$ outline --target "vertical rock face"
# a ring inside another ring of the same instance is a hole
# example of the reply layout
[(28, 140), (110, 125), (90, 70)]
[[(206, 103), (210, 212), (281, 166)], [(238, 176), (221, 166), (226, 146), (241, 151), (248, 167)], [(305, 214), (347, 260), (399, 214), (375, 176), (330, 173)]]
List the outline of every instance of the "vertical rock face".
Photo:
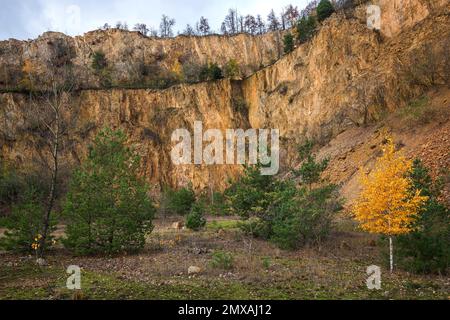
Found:
[[(240, 167), (223, 165), (215, 166), (173, 165), (170, 158), (172, 131), (183, 127), (193, 133), (193, 121), (203, 121), (204, 129), (253, 128), (267, 128), (280, 129), (282, 138), (281, 160), (285, 165), (294, 159), (297, 144), (307, 137), (325, 142), (351, 127), (360, 126), (377, 119), (379, 114), (396, 109), (431, 86), (449, 83), (450, 69), (449, 57), (450, 21), (448, 1), (404, 0), (386, 1), (378, 1), (382, 14), (382, 32), (370, 31), (366, 25), (366, 6), (360, 6), (351, 17), (340, 13), (327, 20), (313, 39), (273, 64), (240, 81), (223, 80), (192, 85), (179, 85), (163, 90), (82, 90), (74, 93), (71, 102), (75, 111), (71, 116), (76, 124), (69, 129), (68, 141), (63, 151), (65, 162), (75, 166), (86, 154), (86, 147), (98, 130), (105, 126), (123, 129), (129, 137), (129, 141), (142, 156), (142, 174), (153, 184), (184, 185), (191, 181), (197, 190), (224, 187), (228, 177), (233, 177), (240, 172)], [(89, 33), (82, 37), (68, 38), (58, 34), (47, 34), (32, 42), (9, 41), (0, 43), (0, 76), (20, 67), (23, 57), (35, 59), (52, 56), (54, 52), (49, 49), (49, 41), (55, 44), (55, 39), (65, 38), (73, 49), (71, 60), (80, 74), (87, 74), (86, 82), (97, 80), (88, 71), (91, 52), (102, 49), (117, 70), (142, 56), (148, 64), (154, 60), (170, 69), (186, 55), (198, 62), (214, 61), (222, 63), (234, 58), (242, 65), (266, 65), (277, 57), (279, 46), (276, 34), (254, 37), (243, 35), (232, 37), (213, 36), (201, 38), (178, 37), (174, 39), (160, 40), (146, 38), (135, 33), (115, 31)], [(20, 93), (2, 93), (0, 97), (0, 131), (1, 157), (23, 166), (44, 155), (33, 132), (33, 125), (26, 116), (33, 107), (28, 101), (28, 96)]]
[(201, 37), (179, 36), (175, 38), (152, 38), (144, 36), (137, 32), (132, 32), (115, 29), (94, 31), (72, 38), (60, 33), (52, 32), (47, 32), (35, 40), (27, 41), (10, 40), (6, 41), (0, 41), (0, 89), (9, 88), (14, 88), (20, 85), (21, 71), (26, 61), (30, 61), (41, 74), (41, 78), (45, 81), (45, 74), (57, 71), (61, 64), (71, 61), (73, 76), (78, 86), (86, 88), (99, 86), (99, 78), (91, 67), (94, 52), (103, 52), (108, 62), (110, 75), (115, 85), (132, 85), (142, 80), (143, 73), (161, 70), (179, 76), (181, 66), (185, 64), (197, 64), (216, 63), (223, 67), (229, 60), (233, 59), (240, 65), (244, 76), (251, 74), (255, 71), (274, 62), (281, 56), (281, 36), (278, 32), (257, 36), (242, 34), (231, 36), (212, 35)]

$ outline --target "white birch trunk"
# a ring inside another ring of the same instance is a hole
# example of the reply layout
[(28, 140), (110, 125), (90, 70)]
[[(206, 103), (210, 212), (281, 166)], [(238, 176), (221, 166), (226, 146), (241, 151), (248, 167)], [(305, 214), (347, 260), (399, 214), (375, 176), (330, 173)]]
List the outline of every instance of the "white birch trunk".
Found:
[(390, 273), (393, 273), (394, 266), (393, 251), (393, 240), (391, 235), (389, 238), (389, 242), (390, 258)]

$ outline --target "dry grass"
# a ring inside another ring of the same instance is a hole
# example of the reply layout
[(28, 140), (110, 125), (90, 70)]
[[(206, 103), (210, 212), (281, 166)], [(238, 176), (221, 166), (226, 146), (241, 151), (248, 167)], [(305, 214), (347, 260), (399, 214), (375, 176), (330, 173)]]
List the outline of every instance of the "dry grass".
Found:
[[(83, 297), (87, 299), (295, 299), (364, 299), (369, 298), (418, 299), (423, 298), (446, 299), (450, 288), (448, 277), (410, 275), (400, 271), (391, 276), (383, 268), (383, 290), (374, 292), (365, 287), (366, 268), (373, 264), (383, 266), (383, 261), (373, 237), (353, 231), (353, 225), (343, 219), (338, 222), (338, 229), (329, 240), (321, 245), (294, 251), (282, 251), (270, 243), (247, 237), (227, 219), (225, 223), (221, 221), (208, 223), (230, 226), (223, 228), (209, 228), (197, 233), (191, 231), (170, 229), (171, 221), (159, 219), (144, 251), (136, 255), (124, 255), (112, 257), (74, 257), (61, 248), (54, 249), (48, 258), (49, 266), (42, 268), (35, 267), (30, 258), (7, 254), (2, 255), (0, 265), (0, 299), (22, 298), (51, 299), (71, 299), (73, 294), (64, 288), (66, 276), (65, 267), (74, 264), (82, 267)], [(215, 251), (224, 251), (233, 255), (233, 265), (229, 271), (211, 267), (211, 257)], [(197, 266), (203, 269), (201, 274), (193, 276), (187, 274), (188, 266)]]

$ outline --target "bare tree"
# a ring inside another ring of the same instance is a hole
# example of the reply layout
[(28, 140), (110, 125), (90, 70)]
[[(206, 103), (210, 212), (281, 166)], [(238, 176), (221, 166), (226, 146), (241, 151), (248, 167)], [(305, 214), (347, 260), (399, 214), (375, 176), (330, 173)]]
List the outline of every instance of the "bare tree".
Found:
[(245, 18), (244, 24), (245, 28), (245, 31), (253, 35), (254, 35), (258, 32), (258, 28), (257, 21), (255, 17), (251, 15), (247, 15)]
[(173, 37), (173, 28), (176, 22), (175, 19), (173, 19), (167, 16), (168, 15), (163, 15), (161, 20), (160, 27), (160, 36), (164, 38)]
[(182, 33), (182, 35), (191, 36), (197, 35), (196, 34), (196, 32), (193, 27), (189, 24), (187, 24), (185, 29)]
[(196, 29), (197, 29), (197, 33), (201, 35), (206, 35), (210, 34), (210, 28), (209, 24), (208, 19), (202, 16), (197, 24)]
[(133, 30), (138, 32), (145, 36), (147, 36), (147, 35), (149, 31), (149, 29), (148, 29), (146, 24), (140, 23), (139, 23), (134, 26)]
[(128, 24), (125, 22), (122, 23), (121, 21), (118, 21), (115, 26), (116, 29), (123, 30), (128, 30)]
[(284, 9), (284, 18), (286, 26), (286, 28), (290, 28), (294, 27), (299, 18), (300, 14), (299, 13), (298, 7), (295, 7), (291, 4)]
[(268, 16), (268, 30), (271, 31), (276, 31), (280, 29), (280, 22), (275, 13), (273, 9), (272, 9)]
[(257, 33), (260, 34), (260, 35), (265, 33), (266, 31), (266, 27), (264, 22), (261, 16), (262, 15), (257, 15), (256, 19)]
[(235, 34), (239, 32), (238, 12), (234, 9), (229, 9), (228, 15), (226, 16), (224, 21), (222, 25), (222, 32), (228, 34)]

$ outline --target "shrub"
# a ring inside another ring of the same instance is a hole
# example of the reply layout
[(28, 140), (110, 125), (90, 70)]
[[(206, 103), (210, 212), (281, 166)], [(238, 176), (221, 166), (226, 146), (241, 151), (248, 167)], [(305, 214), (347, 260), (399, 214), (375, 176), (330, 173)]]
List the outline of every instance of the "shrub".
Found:
[[(32, 243), (37, 243), (42, 232), (42, 223), (45, 209), (42, 203), (42, 194), (32, 187), (23, 193), (18, 204), (13, 205), (12, 211), (11, 215), (4, 219), (4, 225), (7, 229), (4, 238), (0, 239), (0, 246), (6, 250), (18, 252), (31, 252), (38, 249), (39, 247), (32, 248)], [(51, 219), (49, 229), (49, 234), (55, 230), (56, 221)], [(47, 236), (46, 241), (46, 248), (50, 247), (53, 239), (51, 236)]]
[(318, 21), (321, 22), (323, 21), (332, 15), (335, 11), (335, 10), (332, 4), (329, 0), (321, 0), (317, 7), (317, 13)]
[(274, 220), (273, 221), (271, 240), (282, 249), (296, 249), (310, 243), (317, 243), (327, 237), (331, 229), (333, 214), (340, 209), (340, 204), (337, 200), (336, 186), (328, 185), (323, 187), (315, 189), (311, 191), (306, 188), (302, 188), (295, 191), (295, 196), (280, 197), (279, 201), (272, 207)]
[(414, 230), (411, 234), (402, 235), (397, 238), (397, 246), (396, 246), (398, 265), (407, 270), (412, 272), (423, 273), (448, 273), (450, 265), (450, 210), (438, 201), (441, 189), (439, 185), (433, 182), (428, 172), (420, 160), (415, 160), (410, 174), (415, 189), (420, 189), (422, 194), (429, 197), (429, 198), (414, 226)]
[(184, 187), (178, 190), (173, 190), (169, 188), (164, 191), (164, 195), (166, 204), (166, 209), (169, 214), (180, 215), (184, 215), (188, 214), (191, 210), (196, 200), (196, 197), (191, 185), (187, 186), (189, 187)]
[(154, 208), (147, 194), (148, 189), (145, 183), (138, 176), (139, 159), (131, 149), (125, 146), (126, 138), (122, 132), (105, 129), (97, 136), (93, 145), (90, 149), (88, 157), (79, 170), (74, 173), (64, 207), (64, 213), (67, 223), (67, 238), (63, 241), (66, 247), (78, 254), (108, 253), (108, 254), (126, 251), (136, 251), (144, 246), (146, 234), (152, 230), (152, 221), (154, 214)]
[(226, 191), (228, 202), (232, 213), (240, 215), (244, 222), (240, 223), (240, 228), (246, 233), (256, 237), (272, 241), (284, 249), (295, 249), (307, 244), (321, 241), (329, 234), (334, 213), (341, 209), (341, 201), (338, 195), (336, 186), (328, 184), (321, 180), (321, 174), (326, 168), (328, 160), (317, 162), (312, 152), (313, 144), (309, 142), (299, 148), (300, 157), (303, 162), (299, 170), (292, 170), (294, 175), (301, 177), (302, 183), (299, 187), (292, 181), (280, 181), (271, 176), (261, 176), (258, 166), (246, 168), (245, 174)]
[(190, 62), (186, 62), (182, 67), (183, 71), (182, 70), (184, 80), (188, 83), (196, 83), (200, 81), (200, 75), (202, 71), (203, 70), (201, 65), (194, 63)]
[(234, 259), (232, 254), (227, 252), (221, 251), (217, 251), (213, 253), (210, 264), (212, 265), (210, 266), (216, 269), (220, 269), (229, 270), (233, 268), (233, 265)]
[(104, 69), (108, 66), (108, 63), (104, 53), (100, 51), (95, 51), (92, 58), (92, 63), (91, 65), (94, 70), (98, 72)]
[(294, 49), (294, 38), (292, 34), (290, 33), (288, 33), (284, 36), (283, 41), (284, 49), (284, 53), (287, 54), (293, 51)]
[(302, 17), (299, 21), (297, 25), (297, 39), (300, 43), (304, 43), (308, 41), (314, 34), (316, 27), (316, 21), (314, 17), (313, 16), (309, 16), (307, 17)]
[(259, 218), (254, 217), (239, 223), (239, 227), (245, 234), (258, 238), (262, 239), (267, 240), (271, 237), (272, 233), (272, 228), (271, 224), (268, 223)]
[(205, 227), (206, 223), (206, 219), (203, 216), (204, 206), (200, 203), (195, 203), (191, 209), (190, 213), (186, 216), (186, 227), (192, 230), (197, 231)]
[(269, 175), (263, 176), (260, 171), (261, 165), (257, 165), (255, 166), (246, 166), (244, 170), (244, 174), (225, 191), (225, 195), (228, 205), (230, 214), (239, 216), (244, 219), (247, 219), (253, 216), (257, 216), (261, 213), (265, 211), (270, 204), (269, 194), (276, 190), (278, 182), (276, 181), (274, 177)]
[(201, 81), (205, 81), (222, 79), (223, 77), (222, 69), (215, 63), (204, 65), (200, 72), (200, 77), (199, 77)]
[(239, 78), (241, 75), (240, 69), (238, 64), (236, 60), (231, 58), (225, 66), (224, 71), (225, 77), (234, 79), (235, 78)]

